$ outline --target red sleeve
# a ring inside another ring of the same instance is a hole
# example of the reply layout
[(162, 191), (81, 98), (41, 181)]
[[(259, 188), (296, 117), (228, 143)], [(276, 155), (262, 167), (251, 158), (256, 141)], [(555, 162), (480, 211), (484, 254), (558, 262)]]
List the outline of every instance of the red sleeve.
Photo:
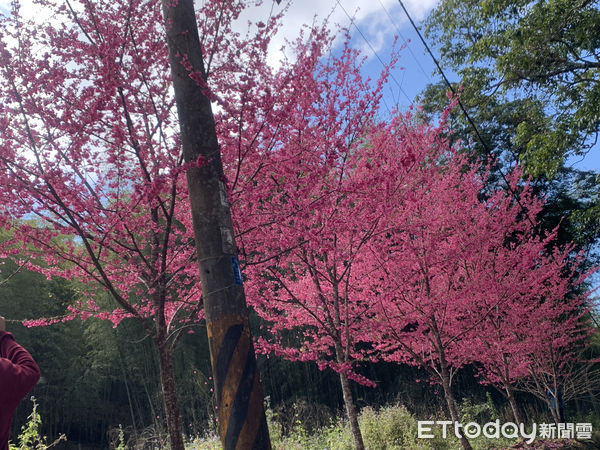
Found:
[(22, 400), (35, 385), (40, 377), (40, 371), (32, 356), (25, 349), (15, 342), (12, 334), (0, 331), (0, 404), (15, 404)]

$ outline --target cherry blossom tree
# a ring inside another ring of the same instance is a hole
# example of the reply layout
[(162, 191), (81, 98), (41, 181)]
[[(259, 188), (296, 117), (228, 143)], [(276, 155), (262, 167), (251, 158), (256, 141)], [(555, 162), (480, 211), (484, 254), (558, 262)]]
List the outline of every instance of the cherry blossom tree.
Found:
[[(468, 317), (473, 301), (468, 288), (468, 277), (460, 257), (485, 245), (485, 240), (480, 240), (481, 216), (486, 207), (479, 207), (478, 193), (482, 185), (476, 169), (472, 168), (463, 174), (462, 168), (467, 161), (457, 155), (446, 152), (447, 146), (443, 141), (434, 146), (418, 145), (416, 159), (419, 163), (413, 173), (409, 196), (399, 198), (390, 217), (389, 231), (371, 246), (372, 260), (368, 263), (375, 275), (371, 287), (371, 307), (376, 315), (371, 335), (376, 347), (386, 360), (417, 365), (427, 370), (433, 379), (442, 384), (446, 402), (453, 421), (460, 422), (452, 389), (452, 382), (456, 371), (469, 361), (464, 345), (464, 337), (475, 324)], [(469, 448), (468, 442), (462, 438), (463, 447)]]
[[(589, 324), (591, 306), (588, 296), (565, 292), (565, 296), (559, 297), (547, 296), (536, 304), (520, 307), (528, 322), (522, 324), (525, 328), (516, 330), (515, 334), (527, 345), (524, 350), (516, 354), (527, 364), (527, 373), (516, 380), (516, 387), (537, 397), (546, 403), (554, 421), (558, 423), (564, 423), (563, 403), (588, 393), (590, 380), (598, 380), (599, 370), (593, 366), (598, 363), (597, 359), (586, 359), (581, 356), (589, 344), (591, 335), (598, 331)], [(579, 276), (577, 281), (583, 280), (584, 276)]]
[[(304, 77), (293, 79), (284, 92), (302, 93), (302, 100), (286, 111), (287, 121), (281, 125), (278, 141), (257, 163), (256, 171), (237, 178), (240, 195), (237, 220), (251, 226), (240, 237), (242, 255), (245, 261), (249, 301), (267, 323), (271, 337), (259, 340), (259, 349), (266, 353), (274, 353), (292, 361), (315, 361), (320, 369), (330, 368), (339, 374), (346, 411), (357, 448), (364, 448), (350, 386), (350, 380), (369, 385), (374, 384), (357, 372), (356, 365), (367, 356), (361, 348), (363, 322), (369, 308), (362, 298), (361, 286), (369, 276), (354, 270), (355, 262), (361, 258), (366, 244), (378, 230), (383, 205), (376, 203), (373, 194), (382, 190), (392, 191), (399, 181), (395, 179), (394, 169), (402, 167), (404, 160), (397, 157), (392, 127), (378, 124), (376, 120), (387, 68), (374, 86), (360, 75), (361, 63), (358, 52), (346, 45), (340, 52), (321, 61), (314, 59), (305, 63), (310, 68)], [(390, 163), (385, 171), (374, 168), (382, 157)], [(262, 172), (261, 181), (257, 184), (255, 174)]]
[[(184, 169), (174, 131), (173, 100), (165, 85), (167, 65), (155, 56), (164, 53), (163, 37), (157, 25), (157, 8), (147, 1), (91, 3), (37, 2), (37, 7), (54, 14), (49, 22), (38, 22), (21, 14), (18, 3), (14, 3), (12, 15), (2, 20), (1, 69), (5, 82), (0, 89), (3, 132), (0, 145), (2, 188), (2, 225), (12, 228), (22, 253), (41, 263), (28, 266), (51, 276), (79, 279), (88, 290), (65, 319), (94, 317), (110, 320), (116, 325), (128, 316), (139, 319), (157, 346), (168, 428), (174, 448), (183, 448), (171, 354), (187, 318), (197, 321), (201, 308), (201, 295), (186, 227)], [(109, 292), (118, 306), (112, 310), (101, 310), (93, 299), (97, 283)], [(49, 324), (59, 319), (41, 320), (28, 323), (32, 325)]]
[[(524, 389), (530, 392), (538, 392), (537, 396), (551, 405), (547, 392), (557, 393), (559, 384), (564, 389), (566, 380), (572, 377), (573, 363), (592, 330), (586, 319), (589, 314), (586, 295), (577, 295), (572, 292), (582, 291), (581, 284), (588, 274), (577, 273), (581, 258), (572, 258), (572, 247), (556, 248), (543, 254), (543, 249), (550, 249), (556, 233), (552, 233), (543, 240), (532, 237), (528, 242), (522, 242), (511, 255), (512, 261), (505, 258), (495, 264), (478, 270), (479, 276), (485, 276), (486, 291), (481, 304), (491, 310), (471, 338), (472, 359), (481, 365), (480, 375), (485, 383), (493, 385), (508, 399), (516, 423), (523, 422), (514, 394), (516, 389), (524, 383), (537, 389)], [(569, 396), (573, 395), (569, 388)]]
[[(433, 381), (441, 384), (452, 421), (460, 422), (452, 387), (453, 378), (458, 370), (466, 364), (476, 361), (487, 351), (494, 363), (501, 365), (502, 358), (507, 356), (486, 333), (493, 333), (493, 321), (506, 314), (511, 316), (496, 328), (497, 333), (513, 336), (521, 321), (510, 324), (511, 317), (520, 317), (535, 309), (543, 299), (553, 304), (564, 298), (572, 280), (565, 276), (568, 249), (548, 255), (546, 251), (553, 234), (544, 240), (536, 235), (536, 217), (543, 203), (533, 195), (529, 186), (518, 181), (520, 173), (516, 168), (507, 178), (508, 187), (492, 189), (486, 186), (487, 172), (441, 141), (436, 147), (419, 146), (418, 167), (411, 176), (416, 182), (411, 185), (410, 196), (400, 197), (393, 213), (389, 214), (388, 232), (372, 243), (372, 260), (367, 263), (380, 269), (371, 287), (372, 309), (377, 316), (372, 327), (373, 340), (385, 359), (417, 365), (428, 371)], [(514, 376), (527, 367), (525, 361), (506, 361)], [(532, 316), (527, 331), (533, 334), (544, 333), (541, 326), (537, 327)], [(468, 440), (463, 435), (460, 442), (464, 448), (471, 448)]]
[[(10, 16), (0, 16), (0, 71), (5, 82), (0, 87), (0, 200), (0, 225), (12, 230), (14, 238), (8, 251), (28, 258), (27, 267), (51, 276), (80, 279), (85, 288), (80, 301), (70, 307), (67, 317), (32, 320), (29, 325), (46, 325), (58, 320), (95, 317), (112, 321), (115, 326), (125, 318), (139, 319), (157, 347), (167, 422), (172, 448), (183, 448), (171, 354), (182, 332), (202, 317), (202, 297), (194, 248), (185, 173), (211, 162), (201, 159), (184, 164), (178, 133), (178, 124), (170, 82), (169, 61), (159, 0), (89, 1), (31, 0), (39, 14), (32, 17), (21, 10), (20, 2), (13, 2)], [(280, 15), (251, 27), (245, 37), (231, 30), (246, 2), (205, 2), (199, 13), (200, 36), (207, 63), (207, 95), (221, 107), (218, 132), (226, 134), (222, 144), (227, 163), (226, 172), (234, 181), (246, 156), (257, 155), (273, 135), (263, 135), (263, 121), (277, 123), (270, 113), (285, 117), (278, 98), (264, 88), (274, 79), (291, 79), (298, 66), (291, 62), (277, 72), (266, 63), (267, 47)], [(97, 284), (110, 293), (115, 302), (115, 309), (103, 310), (93, 301)], [(314, 42), (315, 54), (322, 43)], [(264, 129), (272, 134), (274, 125)]]

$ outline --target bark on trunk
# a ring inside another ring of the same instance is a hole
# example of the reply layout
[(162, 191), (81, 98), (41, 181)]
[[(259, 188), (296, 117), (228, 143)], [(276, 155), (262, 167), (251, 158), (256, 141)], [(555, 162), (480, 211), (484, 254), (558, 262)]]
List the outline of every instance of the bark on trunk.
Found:
[(339, 375), (341, 383), (344, 402), (351, 430), (355, 443), (355, 448), (358, 450), (364, 450), (364, 445), (358, 422), (358, 418), (351, 391), (349, 380), (346, 374), (340, 373)]
[[(452, 392), (450, 382), (450, 375), (446, 367), (442, 364), (442, 384), (444, 392), (445, 398), (450, 414), (452, 421), (456, 423), (460, 423), (460, 419), (457, 408), (455, 399)], [(464, 450), (473, 450), (468, 440), (464, 435), (460, 429), (459, 431), (460, 437), (459, 437), (461, 445)]]
[(177, 398), (174, 376), (172, 352), (167, 344), (157, 344), (159, 355), (159, 362), (161, 381), (166, 418), (167, 429), (169, 436), (171, 446), (171, 450), (185, 450), (182, 431), (180, 415)]
[[(451, 387), (451, 377), (445, 357), (445, 348), (442, 344), (439, 331), (434, 317), (431, 320), (431, 326), (435, 340), (436, 350), (439, 357), (440, 365), (440, 374), (446, 402), (451, 416), (452, 421), (456, 424), (460, 424), (460, 419)], [(473, 450), (468, 440), (461, 430), (459, 430), (459, 438), (461, 445), (464, 450)], [(427, 283), (427, 291), (429, 295), (429, 287)]]
[(558, 410), (557, 411), (558, 406), (557, 405), (555, 406), (553, 405), (551, 400), (547, 400), (546, 402), (550, 411), (552, 419), (556, 424), (561, 423)]
[(505, 390), (515, 421), (516, 424), (524, 423), (520, 414), (520, 412), (514, 396), (514, 392), (512, 388), (509, 386), (505, 386)]
[(229, 207), (221, 157), (211, 105), (203, 86), (206, 77), (193, 0), (162, 0), (171, 71), (180, 127), (182, 149), (185, 162), (191, 164), (186, 173), (203, 297), (203, 302), (218, 404), (221, 441), (225, 450), (242, 449), (271, 449), (258, 370), (248, 322), (248, 314)]

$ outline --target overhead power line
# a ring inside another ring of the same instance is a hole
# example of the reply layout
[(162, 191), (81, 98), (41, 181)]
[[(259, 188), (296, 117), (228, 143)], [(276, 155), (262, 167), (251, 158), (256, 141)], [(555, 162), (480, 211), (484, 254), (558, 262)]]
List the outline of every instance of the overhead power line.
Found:
[[(347, 16), (351, 23), (356, 29), (368, 46), (374, 55), (379, 61), (383, 67), (387, 67), (385, 63), (375, 50), (374, 48), (366, 36), (361, 30), (343, 6), (340, 1), (341, 0), (336, 0), (337, 4)], [(403, 88), (401, 83), (397, 80), (395, 76), (390, 71), (389, 75), (392, 80), (398, 87), (401, 92), (405, 97), (408, 101), (410, 105), (414, 102), (412, 100)]]
[[(456, 91), (446, 76), (437, 59), (434, 55), (426, 41), (407, 10), (402, 0), (398, 0), (407, 17), (434, 63), (449, 89), (450, 89), (453, 95), (456, 96)], [(458, 97), (456, 97), (458, 104), (471, 126), (475, 132), (477, 137), (488, 153), (492, 154), (491, 151), (484, 140), (474, 122), (471, 118), (466, 109)]]
[[(445, 83), (452, 93), (468, 122), (474, 131), (477, 138), (488, 155), (493, 158), (495, 157), (490, 148), (480, 133), (478, 128), (470, 116), (460, 99), (456, 94), (456, 91), (446, 76), (440, 64), (434, 55), (425, 39), (406, 8), (402, 0), (398, 0), (399, 3), (425, 48), (432, 59), (442, 77)], [(498, 171), (507, 188), (521, 209), (527, 219), (532, 226), (535, 227), (534, 223), (530, 217), (527, 210), (522, 204), (518, 195), (512, 188), (506, 177), (500, 167), (498, 167)]]
[(396, 22), (395, 22), (387, 8), (384, 5), (381, 0), (378, 0), (382, 8), (385, 12), (390, 21), (395, 28), (397, 32), (400, 37), (406, 44), (408, 50), (417, 64), (424, 76), (430, 79), (430, 76), (423, 67), (420, 61), (415, 54), (409, 44), (410, 40), (404, 36)]

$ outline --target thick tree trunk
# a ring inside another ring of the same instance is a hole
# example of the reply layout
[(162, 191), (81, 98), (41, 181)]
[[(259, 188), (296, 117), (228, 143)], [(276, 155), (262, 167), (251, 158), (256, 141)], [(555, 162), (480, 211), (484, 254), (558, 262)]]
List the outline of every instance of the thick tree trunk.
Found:
[[(442, 385), (444, 392), (446, 402), (452, 421), (456, 423), (461, 423), (460, 419), (454, 396), (452, 392), (450, 380), (450, 375), (447, 368), (443, 363), (445, 362), (442, 360), (442, 367), (441, 371)], [(460, 441), (461, 445), (464, 450), (473, 450), (468, 440), (460, 429)]]
[(165, 409), (167, 429), (169, 436), (171, 446), (171, 450), (185, 450), (179, 409), (176, 391), (173, 366), (172, 351), (169, 345), (165, 343), (157, 343), (159, 358), (159, 363), (163, 400)]
[(519, 409), (514, 396), (514, 391), (510, 385), (506, 385), (505, 388), (506, 395), (512, 411), (514, 419), (516, 424), (524, 423), (521, 417)]
[(184, 159), (190, 166), (186, 172), (202, 290), (203, 302), (218, 404), (219, 426), (222, 445), (226, 449), (271, 449), (254, 349), (248, 323), (248, 315), (227, 195), (219, 146), (210, 101), (206, 95), (206, 74), (196, 20), (193, 0), (162, 0), (170, 64), (181, 134), (181, 142)]
[(356, 450), (364, 450), (364, 445), (361, 432), (360, 431), (357, 412), (355, 407), (350, 386), (349, 380), (346, 374), (340, 373), (339, 375), (341, 383), (344, 402), (351, 430), (354, 440)]

